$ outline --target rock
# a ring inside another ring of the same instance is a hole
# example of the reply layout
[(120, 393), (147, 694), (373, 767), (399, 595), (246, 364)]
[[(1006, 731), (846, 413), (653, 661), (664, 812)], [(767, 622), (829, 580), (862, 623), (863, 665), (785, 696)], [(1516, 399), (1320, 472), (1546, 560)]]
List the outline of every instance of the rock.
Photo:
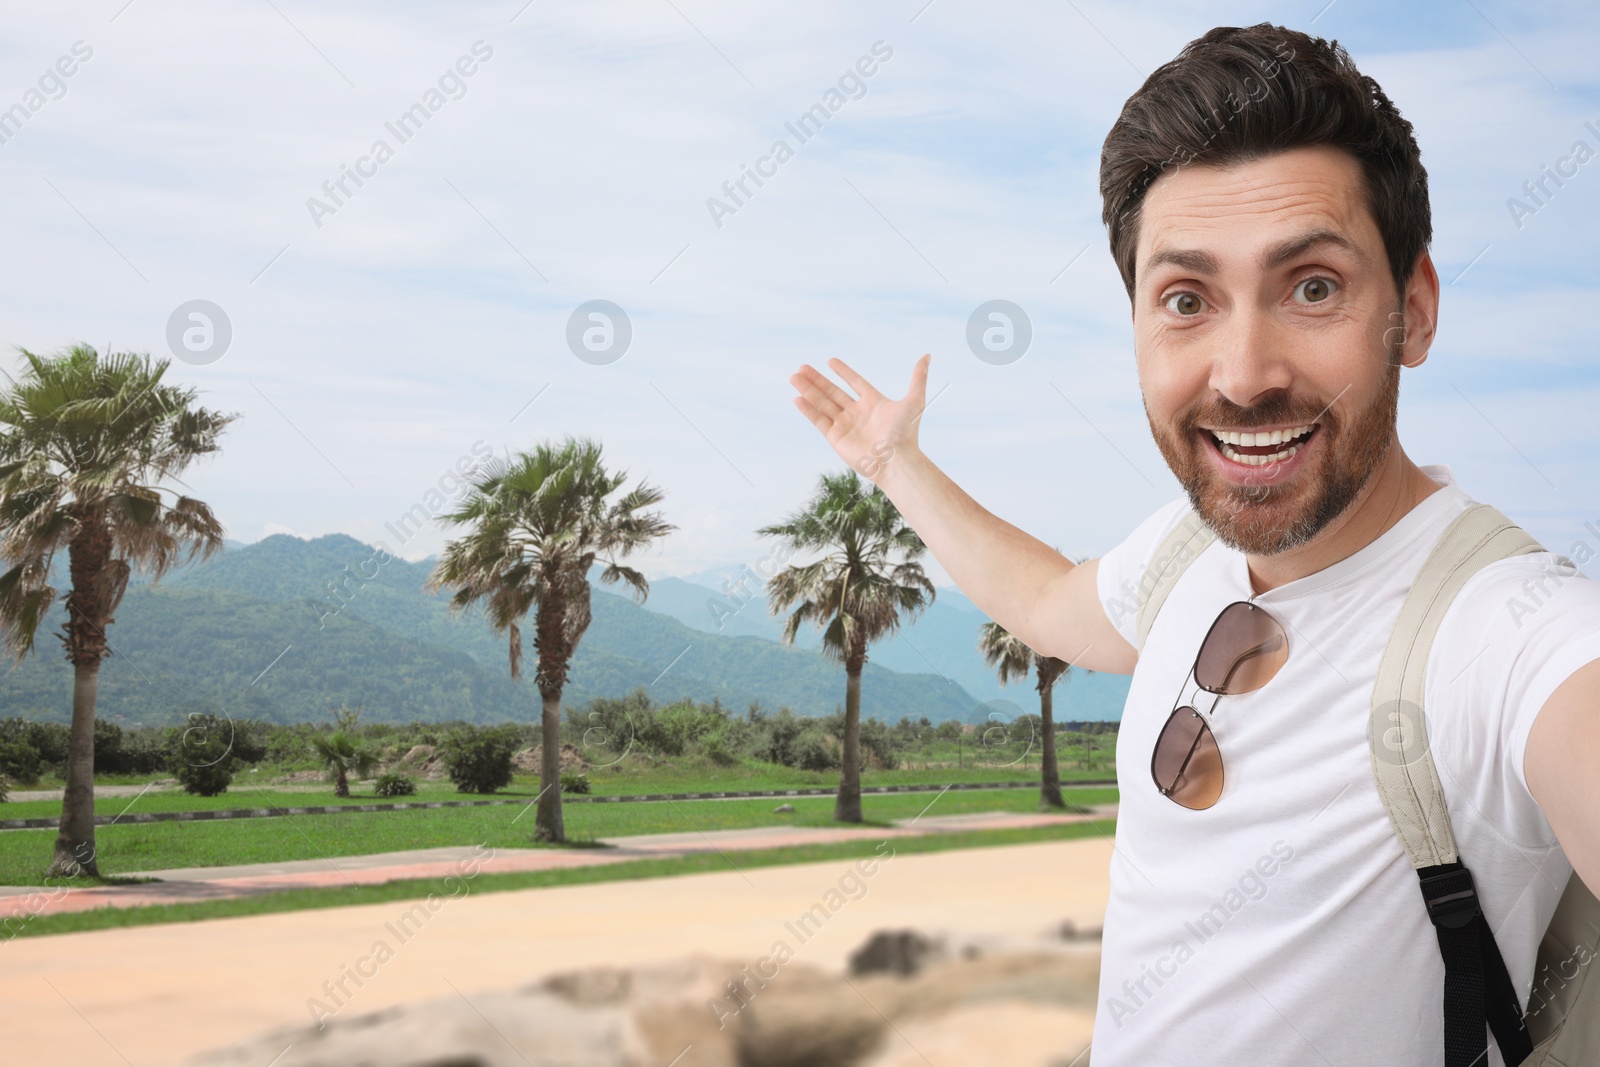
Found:
[[(639, 967), (593, 967), (552, 974), (512, 992), (459, 991), (463, 993), (357, 1015), (340, 1013), (316, 1025), (284, 1029), (190, 1060), (194, 1067), (463, 1067), (658, 1067), (681, 1060), (684, 1067), (927, 1067), (921, 1054), (938, 1050), (937, 1064), (1007, 1063), (1031, 1067), (1085, 1067), (1080, 1053), (1093, 1022), (1099, 953), (1091, 946), (1065, 943), (1055, 934), (1012, 942), (948, 933), (905, 931), (878, 932), (854, 956), (873, 963), (849, 978), (798, 959), (727, 960), (698, 956)], [(969, 959), (963, 949), (942, 954), (930, 946), (986, 947)], [(914, 974), (897, 969), (915, 960)]]
[(784, 803), (773, 809), (773, 814), (792, 814), (795, 810), (792, 804)]
[(873, 934), (869, 941), (849, 956), (849, 968), (852, 975), (886, 973), (910, 976), (921, 970), (925, 962), (946, 957), (947, 951), (942, 941), (924, 936), (913, 930), (879, 931)]

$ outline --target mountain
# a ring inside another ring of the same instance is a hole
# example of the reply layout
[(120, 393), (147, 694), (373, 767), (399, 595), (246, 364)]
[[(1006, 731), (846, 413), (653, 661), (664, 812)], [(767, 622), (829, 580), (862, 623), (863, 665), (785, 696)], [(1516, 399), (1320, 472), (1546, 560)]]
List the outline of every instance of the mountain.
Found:
[[(1031, 681), (1002, 687), (976, 647), (980, 629), (989, 618), (956, 588), (939, 589), (931, 605), (912, 621), (904, 622), (896, 634), (870, 646), (869, 662), (901, 673), (936, 673), (973, 696), (978, 705), (991, 705), (1013, 716), (1011, 705), (1036, 713), (1038, 698)], [(674, 577), (653, 580), (645, 609), (667, 615), (702, 633), (755, 637), (778, 642), (785, 620), (769, 614), (757, 571), (744, 567), (738, 571), (701, 572), (699, 582)], [(1110, 721), (1120, 719), (1132, 678), (1074, 668), (1056, 685), (1054, 707), (1058, 721)], [(820, 649), (820, 632), (807, 625), (796, 633), (797, 648)]]
[[(180, 723), (190, 711), (225, 710), (231, 714), (286, 722), (326, 718), (338, 704), (361, 705), (371, 720), (406, 721), (537, 719), (532, 647), (525, 652), (523, 681), (509, 679), (507, 647), (477, 612), (451, 612), (447, 596), (423, 589), (432, 563), (389, 558), (354, 539), (337, 534), (308, 541), (277, 534), (171, 574), (158, 585), (133, 583), (108, 633), (115, 654), (102, 666), (98, 706), (105, 717), (127, 723)], [(563, 698), (571, 705), (645, 686), (659, 703), (687, 697), (741, 710), (754, 700), (771, 710), (785, 704), (804, 716), (829, 714), (844, 701), (844, 672), (813, 648), (789, 648), (761, 636), (708, 632), (596, 586), (593, 598), (594, 620), (581, 642)], [(870, 661), (863, 676), (864, 714), (893, 722), (903, 716), (979, 720), (990, 710), (952, 679), (927, 670), (897, 671)], [(60, 609), (41, 631), (36, 653), (0, 677), (0, 714), (66, 721), (70, 706), (71, 672), (53, 635), (65, 619)]]

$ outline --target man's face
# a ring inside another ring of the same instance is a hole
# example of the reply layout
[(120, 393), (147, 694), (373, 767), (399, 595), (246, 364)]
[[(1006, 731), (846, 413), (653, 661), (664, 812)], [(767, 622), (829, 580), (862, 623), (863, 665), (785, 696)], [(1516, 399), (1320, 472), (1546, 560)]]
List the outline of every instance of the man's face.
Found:
[[(1133, 313), (1137, 362), (1145, 408), (1158, 447), (1197, 511), (1225, 544), (1248, 554), (1267, 557), (1303, 544), (1344, 511), (1378, 468), (1394, 439), (1398, 391), (1399, 303), (1381, 237), (1363, 202), (1363, 179), (1355, 158), (1335, 148), (1298, 148), (1234, 167), (1188, 166), (1160, 177), (1146, 194), (1139, 228)], [(1220, 440), (1213, 432), (1260, 434), (1259, 445)]]

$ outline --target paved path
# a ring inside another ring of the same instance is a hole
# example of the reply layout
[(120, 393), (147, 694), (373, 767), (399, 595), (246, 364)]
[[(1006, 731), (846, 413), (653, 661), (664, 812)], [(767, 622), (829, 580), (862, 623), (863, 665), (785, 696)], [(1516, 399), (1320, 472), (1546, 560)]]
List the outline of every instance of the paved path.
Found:
[(491, 856), (472, 845), (321, 859), (245, 865), (127, 872), (130, 876), (154, 878), (160, 881), (88, 888), (0, 887), (0, 928), (7, 920), (14, 926), (36, 916), (81, 911), (102, 907), (133, 907), (249, 897), (281, 890), (379, 884), (399, 880), (462, 877), (476, 858), (479, 871), (498, 873), (550, 870), (610, 864), (646, 858), (735, 852), (938, 833), (1049, 826), (1115, 816), (1115, 804), (1094, 808), (1095, 815), (989, 812), (897, 820), (892, 828), (774, 826), (729, 830), (625, 836), (600, 840), (606, 847), (565, 849), (494, 849)]
[[(452, 896), (418, 929), (396, 933), (418, 905), (405, 901), (0, 941), (0, 1060), (7, 1064), (66, 1064), (81, 1067), (174, 1067), (198, 1052), (282, 1027), (313, 1023), (310, 1000), (369, 960), (381, 940), (394, 954), (349, 991), (337, 1017), (357, 1016), (421, 998), (466, 996), (519, 987), (551, 973), (592, 966), (644, 964), (700, 952), (754, 963), (785, 938), (799, 960), (833, 970), (878, 929), (960, 929), (1026, 937), (1070, 919), (1081, 928), (1101, 925), (1108, 893), (1110, 842), (1096, 835), (1086, 839), (894, 856), (860, 881), (852, 861), (839, 860), (616, 882), (485, 893)], [(799, 944), (786, 925), (842, 889), (822, 930)], [(909, 1030), (919, 1049), (935, 1057), (934, 1047)]]

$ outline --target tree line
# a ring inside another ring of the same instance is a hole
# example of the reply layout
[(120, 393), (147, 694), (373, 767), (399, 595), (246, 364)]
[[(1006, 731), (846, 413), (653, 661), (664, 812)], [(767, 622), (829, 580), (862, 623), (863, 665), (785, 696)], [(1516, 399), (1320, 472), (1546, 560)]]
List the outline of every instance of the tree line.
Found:
[[(201, 407), (197, 391), (164, 382), (169, 361), (80, 345), (46, 357), (22, 349), (23, 366), (0, 393), (0, 561), (0, 635), (18, 661), (34, 651), (40, 625), (60, 596), (67, 613), (59, 638), (74, 675), (62, 813), (49, 874), (97, 876), (93, 816), (95, 711), (99, 666), (113, 651), (107, 632), (135, 571), (156, 582), (175, 566), (221, 551), (223, 527), (207, 504), (172, 487), (193, 462), (220, 452), (222, 434), (239, 416)], [(429, 592), (446, 591), (455, 610), (477, 609), (504, 641), (510, 678), (522, 679), (526, 644), (534, 648), (533, 683), (541, 698), (541, 761), (534, 838), (557, 843), (565, 840), (560, 781), (562, 698), (574, 654), (592, 619), (590, 572), (598, 563), (600, 583), (622, 586), (642, 605), (650, 592), (644, 575), (626, 562), (675, 530), (655, 508), (666, 494), (642, 479), (630, 487), (627, 472), (607, 469), (597, 441), (569, 436), (484, 462), (458, 505), (435, 520), (460, 532), (447, 542), (427, 582)], [(861, 823), (862, 673), (870, 647), (930, 606), (937, 593), (919, 561), (927, 548), (881, 489), (848, 470), (821, 475), (815, 494), (789, 516), (755, 532), (778, 541), (792, 563), (769, 578), (765, 591), (770, 614), (786, 617), (781, 639), (792, 646), (803, 624), (821, 630), (823, 655), (843, 668), (845, 687), (839, 730), (836, 821)], [(1043, 737), (1041, 803), (1061, 807), (1050, 691), (1071, 666), (1034, 653), (990, 622), (976, 638), (1003, 682), (1036, 676)], [(65, 550), (70, 584), (63, 595), (50, 581), (56, 553)]]

